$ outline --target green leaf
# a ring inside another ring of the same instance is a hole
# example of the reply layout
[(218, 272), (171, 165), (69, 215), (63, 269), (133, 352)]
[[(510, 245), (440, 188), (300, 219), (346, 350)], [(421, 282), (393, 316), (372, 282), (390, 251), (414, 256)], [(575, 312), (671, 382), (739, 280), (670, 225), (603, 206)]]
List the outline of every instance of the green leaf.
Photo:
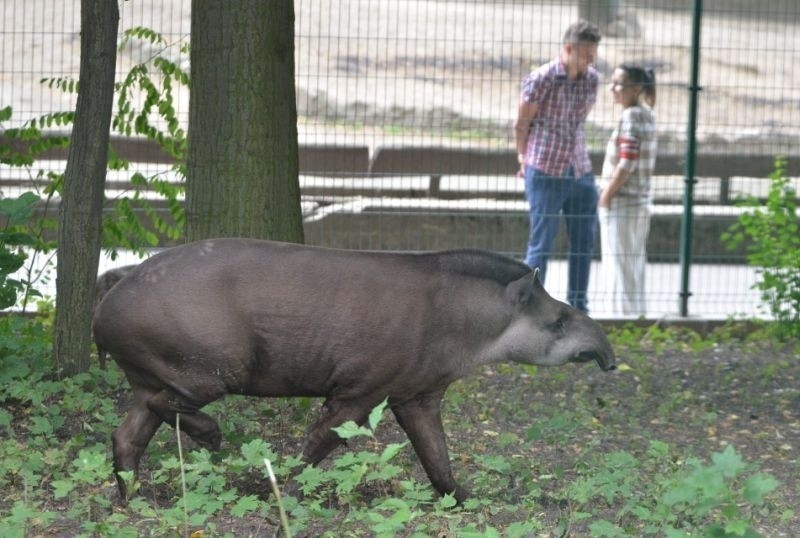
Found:
[(535, 531), (539, 530), (538, 529), (537, 525), (532, 522), (514, 522), (505, 529), (505, 536), (508, 538), (524, 538), (536, 535)]
[(4, 409), (0, 409), (0, 427), (10, 431), (11, 425), (11, 421), (12, 415)]
[(348, 421), (340, 426), (331, 429), (338, 434), (341, 439), (348, 439), (361, 436), (370, 437), (374, 436), (372, 430), (362, 426), (358, 426), (354, 421)]
[(441, 497), (439, 502), (439, 506), (444, 509), (449, 509), (455, 507), (457, 504), (457, 500), (452, 494), (448, 493)]
[(272, 449), (270, 445), (261, 439), (255, 439), (247, 443), (246, 443), (241, 446), (241, 452), (247, 463), (253, 466), (262, 466), (265, 458), (273, 461), (277, 459), (275, 452)]
[(74, 490), (75, 486), (74, 482), (66, 480), (56, 480), (52, 482), (53, 493), (55, 498), (58, 499), (65, 497)]
[(50, 421), (46, 417), (36, 416), (30, 417), (28, 429), (32, 434), (37, 435), (52, 435), (53, 431), (53, 427)]
[(295, 479), (301, 487), (301, 491), (305, 494), (309, 494), (316, 490), (320, 485), (324, 483), (327, 479), (322, 469), (308, 465), (300, 473), (295, 476)]
[(394, 443), (387, 446), (383, 451), (380, 457), (380, 463), (384, 464), (388, 462), (392, 459), (402, 450), (408, 445), (408, 441), (401, 443)]
[(591, 535), (595, 537), (611, 538), (628, 536), (628, 533), (616, 525), (605, 520), (601, 520), (591, 524), (590, 529)]
[(259, 507), (261, 502), (256, 495), (246, 495), (248, 496), (241, 497), (230, 510), (231, 515), (235, 517), (242, 517), (248, 513), (257, 510)]
[(746, 521), (742, 520), (737, 520), (727, 523), (724, 529), (725, 535), (730, 536), (744, 536), (748, 530), (749, 526)]
[(735, 450), (732, 445), (728, 445), (722, 453), (714, 453), (711, 458), (714, 465), (714, 470), (729, 478), (735, 477), (745, 469), (746, 465), (742, 458)]
[(669, 455), (669, 444), (658, 440), (650, 441), (650, 447), (648, 451), (648, 455), (657, 458), (663, 458)]
[(35, 204), (40, 203), (40, 199), (34, 192), (26, 192), (14, 199), (10, 198), (0, 199), (0, 215), (6, 215), (8, 218), (8, 225), (11, 226), (26, 224), (32, 216)]
[(743, 496), (747, 501), (756, 506), (761, 506), (764, 502), (764, 496), (773, 491), (781, 484), (773, 477), (767, 474), (756, 474), (747, 479), (744, 484), (743, 491)]
[(381, 419), (384, 410), (388, 404), (388, 399), (384, 399), (381, 403), (372, 410), (369, 416), (368, 421), (371, 430), (374, 432)]

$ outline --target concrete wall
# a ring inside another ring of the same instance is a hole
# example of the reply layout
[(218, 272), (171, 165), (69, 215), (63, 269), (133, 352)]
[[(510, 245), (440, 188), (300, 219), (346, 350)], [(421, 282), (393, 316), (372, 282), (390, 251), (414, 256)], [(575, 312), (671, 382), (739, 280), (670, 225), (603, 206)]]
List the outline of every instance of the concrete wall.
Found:
[[(304, 224), (307, 244), (343, 248), (360, 248), (380, 250), (434, 250), (460, 248), (477, 248), (493, 250), (521, 258), (526, 246), (529, 230), (527, 215), (521, 213), (497, 214), (417, 214), (382, 212), (367, 212), (359, 214), (335, 214), (318, 221)], [(745, 264), (745, 250), (728, 251), (721, 243), (720, 236), (735, 221), (734, 217), (694, 217), (693, 248), (694, 262)], [(679, 261), (681, 220), (681, 215), (655, 215), (652, 220), (648, 244), (648, 257), (651, 262), (675, 262)], [(555, 258), (563, 257), (567, 250), (566, 235), (562, 224), (555, 246)], [(596, 257), (600, 252), (599, 239), (596, 248)]]

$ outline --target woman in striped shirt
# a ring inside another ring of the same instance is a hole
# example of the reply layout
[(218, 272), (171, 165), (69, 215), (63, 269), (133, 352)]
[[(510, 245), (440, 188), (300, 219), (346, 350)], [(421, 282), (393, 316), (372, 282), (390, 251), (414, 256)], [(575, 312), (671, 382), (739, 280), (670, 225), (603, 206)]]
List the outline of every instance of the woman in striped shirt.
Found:
[(655, 162), (657, 142), (655, 116), (652, 108), (655, 104), (655, 74), (638, 66), (623, 64), (614, 71), (610, 88), (615, 102), (623, 107), (621, 118), (607, 145), (600, 185), (598, 208), (602, 254), (604, 293), (610, 299), (612, 313), (617, 314), (639, 316), (646, 314), (645, 287), (646, 245), (650, 225), (651, 205), (651, 178)]

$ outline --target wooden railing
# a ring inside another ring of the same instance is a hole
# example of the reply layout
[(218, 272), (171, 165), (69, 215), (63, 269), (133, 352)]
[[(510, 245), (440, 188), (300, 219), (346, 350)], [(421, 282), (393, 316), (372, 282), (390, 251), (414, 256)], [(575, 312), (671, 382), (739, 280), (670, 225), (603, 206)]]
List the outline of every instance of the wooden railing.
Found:
[[(436, 147), (378, 147), (371, 156), (368, 146), (301, 145), (299, 149), (299, 163), (301, 175), (350, 179), (345, 182), (308, 182), (302, 188), (303, 194), (314, 196), (351, 195), (421, 197), (445, 199), (459, 199), (475, 197), (477, 192), (483, 197), (502, 199), (519, 199), (522, 187), (518, 181), (510, 183), (514, 188), (495, 189), (483, 179), (442, 183), (445, 177), (466, 177), (483, 178), (490, 176), (513, 178), (518, 167), (514, 151)], [(698, 154), (695, 165), (696, 178), (703, 184), (702, 193), (698, 193), (697, 203), (728, 205), (740, 190), (732, 187), (734, 178), (766, 178), (774, 169), (775, 155), (715, 154)], [(658, 155), (654, 174), (662, 187), (668, 183), (670, 188), (656, 188), (656, 203), (676, 203), (682, 197), (685, 157), (681, 155)], [(134, 163), (171, 164), (176, 160), (152, 141), (136, 138), (112, 137), (111, 146), (118, 156)], [(68, 148), (50, 148), (36, 156), (37, 161), (66, 160)], [(424, 180), (399, 187), (379, 180), (392, 177), (413, 177)], [(788, 159), (786, 173), (793, 177), (800, 176), (800, 158)], [(22, 186), (30, 180), (20, 177), (0, 178), (0, 186)], [(603, 154), (592, 152), (591, 157), (595, 171), (601, 170)], [(122, 189), (131, 187), (127, 182), (108, 182), (107, 189)], [(16, 142), (10, 146), (20, 148), (20, 143)]]

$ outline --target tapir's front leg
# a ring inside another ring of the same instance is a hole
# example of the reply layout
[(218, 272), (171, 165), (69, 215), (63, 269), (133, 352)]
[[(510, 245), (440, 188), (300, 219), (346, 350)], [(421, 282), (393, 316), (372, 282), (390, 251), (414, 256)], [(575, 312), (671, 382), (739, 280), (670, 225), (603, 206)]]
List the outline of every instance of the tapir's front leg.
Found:
[(360, 400), (350, 401), (342, 401), (330, 399), (324, 403), (317, 419), (309, 428), (302, 449), (302, 456), (305, 461), (314, 465), (318, 463), (344, 441), (332, 429), (351, 420), (361, 425), (365, 422), (371, 410), (377, 403)]
[(400, 425), (408, 436), (429, 478), (436, 489), (442, 495), (449, 493), (453, 494), (459, 504), (463, 502), (468, 495), (467, 491), (458, 484), (453, 477), (449, 460), (448, 449), (441, 419), (440, 408), (444, 391), (424, 395), (404, 403), (391, 406), (393, 411)]

